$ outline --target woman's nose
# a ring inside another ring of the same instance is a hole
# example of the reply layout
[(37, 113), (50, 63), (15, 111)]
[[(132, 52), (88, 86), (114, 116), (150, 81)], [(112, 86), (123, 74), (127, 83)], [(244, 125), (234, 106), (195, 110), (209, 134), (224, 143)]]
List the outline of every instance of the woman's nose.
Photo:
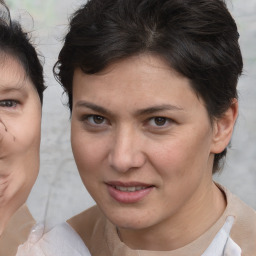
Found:
[(139, 135), (132, 131), (123, 131), (114, 136), (113, 142), (108, 158), (110, 165), (112, 168), (119, 172), (125, 172), (130, 170), (131, 169), (135, 168), (139, 168), (143, 166), (146, 160), (146, 157), (144, 153), (143, 145), (142, 143)]

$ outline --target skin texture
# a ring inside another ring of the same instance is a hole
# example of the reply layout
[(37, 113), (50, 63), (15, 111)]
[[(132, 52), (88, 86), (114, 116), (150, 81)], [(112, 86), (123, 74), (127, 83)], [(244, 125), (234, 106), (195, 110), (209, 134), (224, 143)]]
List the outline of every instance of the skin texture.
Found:
[[(173, 70), (161, 59), (156, 56), (148, 55), (139, 55), (113, 63), (100, 73), (93, 75), (84, 74), (79, 68), (75, 72), (73, 82), (73, 106), (71, 139), (74, 156), (82, 179), (87, 189), (108, 219), (118, 227), (120, 237), (130, 248), (149, 250), (171, 250), (179, 248), (194, 240), (207, 230), (218, 219), (225, 209), (226, 204), (224, 196), (212, 181), (212, 170), (214, 154), (220, 152), (228, 145), (236, 117), (238, 105), (235, 100), (223, 117), (211, 123), (203, 101), (194, 93), (187, 78), (181, 76)], [(135, 202), (125, 202), (121, 202), (111, 195), (112, 188), (108, 185), (119, 182), (125, 187), (143, 184), (151, 186), (147, 194)]]
[(7, 222), (14, 212), (25, 202), (38, 174), (39, 166), (40, 133), (41, 119), (41, 103), (37, 92), (30, 80), (26, 75), (22, 65), (14, 58), (10, 56), (1, 57), (2, 61), (0, 67), (0, 221), (0, 234), (1, 234)]

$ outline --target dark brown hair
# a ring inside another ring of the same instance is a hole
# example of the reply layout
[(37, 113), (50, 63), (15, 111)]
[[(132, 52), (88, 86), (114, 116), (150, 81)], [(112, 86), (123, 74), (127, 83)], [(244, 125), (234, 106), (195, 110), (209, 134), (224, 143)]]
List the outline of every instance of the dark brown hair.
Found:
[[(228, 10), (224, 1), (219, 0), (110, 0), (90, 0), (76, 12), (71, 18), (69, 30), (65, 38), (64, 46), (60, 52), (59, 57), (54, 69), (55, 76), (69, 96), (69, 107), (72, 112), (72, 83), (74, 71), (78, 67), (88, 74), (96, 73), (102, 70), (113, 61), (142, 53), (156, 54), (166, 60), (170, 67), (189, 79), (196, 94), (204, 100), (210, 119), (218, 118), (228, 109), (233, 99), (237, 97), (237, 81), (242, 72), (243, 63), (238, 40), (239, 36), (236, 24)], [(215, 155), (213, 172), (218, 171), (220, 159), (226, 154), (226, 149), (221, 153)]]
[(1, 9), (0, 14), (0, 53), (1, 57), (7, 56), (9, 55), (13, 57), (21, 63), (27, 75), (30, 79), (38, 92), (41, 103), (43, 102), (43, 92), (45, 89), (43, 73), (43, 68), (40, 62), (36, 51), (34, 47), (30, 41), (30, 34), (23, 31), (20, 25), (17, 21), (12, 21), (10, 17), (9, 9), (2, 0), (0, 0), (0, 5)]

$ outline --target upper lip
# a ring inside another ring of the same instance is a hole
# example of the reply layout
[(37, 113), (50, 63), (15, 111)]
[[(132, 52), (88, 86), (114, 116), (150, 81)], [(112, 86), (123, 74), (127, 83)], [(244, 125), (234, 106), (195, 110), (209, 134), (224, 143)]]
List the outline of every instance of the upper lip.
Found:
[(108, 185), (113, 186), (128, 187), (151, 187), (154, 185), (145, 183), (134, 181), (129, 182), (115, 181), (109, 181), (105, 183)]

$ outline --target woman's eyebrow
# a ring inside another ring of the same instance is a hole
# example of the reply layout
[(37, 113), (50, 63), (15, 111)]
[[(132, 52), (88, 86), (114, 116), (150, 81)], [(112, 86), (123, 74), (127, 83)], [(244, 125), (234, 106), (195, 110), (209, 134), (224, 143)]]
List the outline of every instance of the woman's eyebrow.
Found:
[(93, 103), (92, 103), (85, 101), (79, 101), (75, 104), (75, 108), (88, 108), (96, 112), (100, 113), (104, 115), (113, 116), (114, 114), (110, 111), (105, 108), (100, 106)]
[(8, 87), (10, 88), (6, 87), (2, 87), (0, 84), (0, 93), (4, 98), (6, 94), (7, 95), (8, 95), (13, 93), (21, 95), (24, 97), (27, 95), (27, 90), (25, 89), (20, 88), (16, 87), (10, 87), (12, 88)]
[(11, 87), (1, 86), (0, 84), (0, 89), (1, 93), (16, 91), (20, 91), (21, 89), (22, 88), (15, 87)]
[(11, 82), (1, 83), (0, 81), (0, 89), (1, 93), (6, 93), (14, 91), (23, 91), (24, 88), (26, 88), (25, 83), (24, 81), (18, 81), (16, 82)]
[(135, 114), (139, 116), (144, 115), (153, 114), (157, 112), (168, 110), (173, 111), (184, 111), (184, 109), (178, 106), (173, 105), (169, 104), (165, 104), (161, 105), (153, 106), (151, 107), (139, 110), (137, 110)]
[[(139, 116), (153, 114), (157, 112), (168, 110), (175, 111), (184, 111), (184, 109), (178, 106), (173, 105), (169, 104), (162, 104), (164, 105), (159, 105), (150, 107), (148, 108), (137, 110), (135, 112), (135, 116)], [(85, 101), (79, 101), (75, 104), (75, 108), (88, 108), (96, 112), (100, 113), (104, 115), (113, 116), (115, 116), (116, 115), (112, 112), (101, 106)]]

